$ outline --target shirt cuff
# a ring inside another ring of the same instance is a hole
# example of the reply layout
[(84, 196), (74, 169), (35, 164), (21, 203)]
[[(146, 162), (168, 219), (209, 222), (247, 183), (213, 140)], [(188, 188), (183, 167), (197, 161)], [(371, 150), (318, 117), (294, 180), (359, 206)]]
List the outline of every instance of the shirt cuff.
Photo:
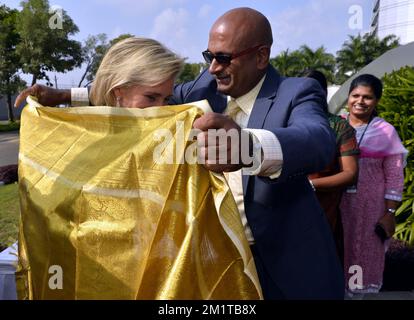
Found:
[(253, 144), (253, 166), (250, 168), (243, 168), (243, 174), (252, 175), (256, 175), (268, 177), (271, 179), (275, 179), (280, 176), (283, 163), (283, 155), (280, 143), (275, 134), (267, 130), (259, 129), (242, 129), (252, 134)]
[(80, 106), (88, 106), (90, 105), (89, 100), (89, 96), (88, 89), (86, 88), (72, 88), (71, 91), (71, 105), (75, 107)]

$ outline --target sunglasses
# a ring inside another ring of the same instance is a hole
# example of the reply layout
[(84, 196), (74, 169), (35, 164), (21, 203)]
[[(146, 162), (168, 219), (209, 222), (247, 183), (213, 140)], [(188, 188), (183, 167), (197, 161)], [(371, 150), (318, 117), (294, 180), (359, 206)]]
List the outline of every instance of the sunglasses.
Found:
[(202, 52), (203, 58), (205, 59), (206, 63), (211, 64), (214, 59), (220, 64), (229, 65), (233, 59), (253, 52), (257, 50), (264, 45), (261, 44), (251, 48), (249, 48), (238, 53), (232, 54), (224, 54), (220, 53), (218, 54), (214, 54), (208, 50)]

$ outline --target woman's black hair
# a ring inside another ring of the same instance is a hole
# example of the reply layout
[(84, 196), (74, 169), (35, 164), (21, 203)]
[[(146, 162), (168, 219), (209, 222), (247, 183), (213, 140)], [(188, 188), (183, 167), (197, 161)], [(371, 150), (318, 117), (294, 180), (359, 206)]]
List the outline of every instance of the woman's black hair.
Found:
[(369, 74), (362, 74), (354, 79), (351, 83), (348, 95), (358, 86), (365, 86), (370, 87), (373, 91), (375, 96), (378, 100), (381, 98), (382, 94), (383, 86), (381, 80), (373, 75)]
[(317, 70), (307, 70), (303, 73), (303, 77), (313, 78), (313, 79), (317, 80), (320, 85), (326, 94), (327, 94), (327, 80), (324, 74), (321, 72)]
[[(305, 70), (302, 74), (303, 77), (312, 78), (316, 80), (319, 84), (323, 90), (325, 94), (325, 97), (327, 97), (327, 80), (324, 74), (318, 70), (308, 69), (309, 70)], [(328, 112), (328, 108), (327, 104), (325, 104), (323, 105), (323, 109), (327, 114)]]

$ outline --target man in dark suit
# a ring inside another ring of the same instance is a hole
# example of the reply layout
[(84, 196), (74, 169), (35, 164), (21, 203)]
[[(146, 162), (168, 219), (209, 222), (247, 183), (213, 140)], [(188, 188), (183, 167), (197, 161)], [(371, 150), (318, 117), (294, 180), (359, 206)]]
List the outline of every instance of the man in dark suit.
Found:
[[(264, 150), (261, 169), (252, 176), (244, 175), (242, 181), (243, 189), (241, 210), (246, 214), (248, 230), (247, 234), (254, 256), (265, 299), (342, 299), (344, 294), (343, 274), (335, 250), (329, 228), (306, 175), (324, 168), (332, 159), (335, 141), (324, 113), (325, 97), (317, 82), (310, 79), (281, 77), (269, 63), (272, 34), (269, 22), (260, 12), (247, 8), (238, 8), (227, 12), (216, 21), (210, 31), (208, 48), (203, 54), (209, 66), (195, 81), (176, 86), (173, 101), (177, 105), (207, 98), (215, 113), (207, 114), (196, 121), (193, 126), (204, 131), (218, 128), (242, 130), (250, 130)], [(210, 170), (218, 172), (239, 170), (244, 164), (215, 164), (205, 165)], [(240, 103), (242, 116), (233, 118), (225, 115), (230, 100)], [(236, 122), (245, 115), (244, 125)], [(253, 99), (250, 107), (248, 99)]]
[[(259, 168), (250, 168), (249, 175), (241, 175), (242, 170), (253, 163), (228, 163), (206, 162), (206, 168), (216, 172), (224, 172), (236, 201), (254, 257), (265, 299), (342, 299), (344, 295), (343, 274), (327, 222), (307, 178), (308, 174), (323, 169), (332, 159), (335, 147), (335, 139), (324, 113), (325, 95), (314, 79), (281, 77), (269, 63), (270, 50), (273, 40), (269, 21), (260, 13), (250, 8), (237, 8), (226, 13), (215, 22), (210, 31), (208, 49), (202, 54), (210, 66), (196, 80), (176, 86), (170, 103), (179, 104), (208, 99), (215, 113), (208, 113), (196, 120), (194, 127), (204, 132), (197, 137), (207, 142), (202, 153), (208, 154), (207, 149), (224, 147), (208, 145), (208, 129), (234, 129), (241, 133), (249, 133), (251, 142), (259, 151)], [(40, 97), (49, 95), (48, 105), (70, 101), (70, 93), (63, 91), (52, 94), (44, 88), (37, 86), (28, 89), (19, 99), (30, 93)], [(230, 155), (234, 145), (224, 145)]]

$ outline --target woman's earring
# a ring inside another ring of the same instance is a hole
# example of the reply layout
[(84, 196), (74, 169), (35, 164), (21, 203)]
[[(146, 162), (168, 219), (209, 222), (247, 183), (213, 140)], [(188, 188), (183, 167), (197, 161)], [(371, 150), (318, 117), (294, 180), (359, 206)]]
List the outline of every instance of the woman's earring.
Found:
[(120, 102), (121, 98), (119, 97), (120, 96), (116, 97), (116, 107), (120, 107)]

